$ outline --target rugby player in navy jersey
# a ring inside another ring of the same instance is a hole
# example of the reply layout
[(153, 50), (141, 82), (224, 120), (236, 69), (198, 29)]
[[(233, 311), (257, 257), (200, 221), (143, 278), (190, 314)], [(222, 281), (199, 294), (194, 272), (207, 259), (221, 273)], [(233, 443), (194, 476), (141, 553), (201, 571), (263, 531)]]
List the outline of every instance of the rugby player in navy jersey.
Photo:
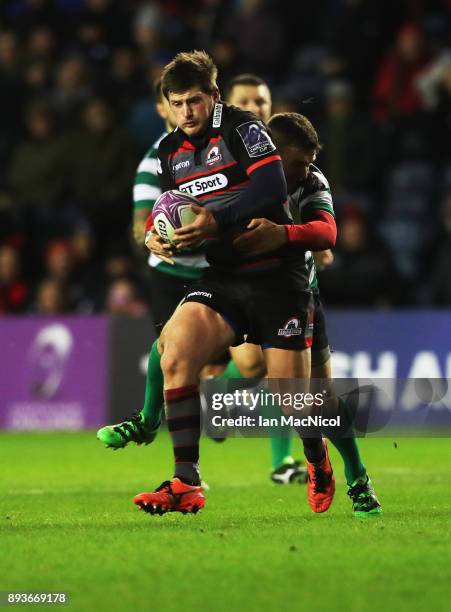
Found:
[[(161, 421), (163, 406), (163, 385), (157, 341), (154, 341), (150, 352), (147, 369), (145, 397), (142, 410), (120, 423), (101, 427), (96, 436), (110, 448), (123, 448), (132, 442), (139, 444), (149, 444), (154, 440)], [(207, 262), (201, 253), (168, 258), (162, 253), (163, 259), (152, 253), (149, 261), (152, 271), (152, 285), (156, 298), (153, 303), (152, 318), (158, 335), (184, 295), (186, 284), (192, 280), (200, 278)], [(145, 223), (161, 191), (157, 171), (157, 150), (159, 141), (176, 127), (169, 104), (161, 91), (161, 78), (155, 87), (157, 103), (156, 108), (165, 120), (166, 131), (146, 154), (137, 171), (134, 190), (135, 211), (134, 216), (134, 234), (139, 246), (144, 243)], [(239, 74), (230, 81), (226, 89), (226, 102), (254, 114), (266, 124), (271, 116), (271, 95), (268, 85), (258, 76), (251, 74)], [(305, 483), (307, 474), (305, 465), (291, 456), (292, 436), (270, 429), (272, 469), (270, 475), (273, 482), (280, 484)], [(249, 343), (230, 348), (232, 358), (219, 374), (221, 379), (261, 378), (267, 373), (261, 346)], [(206, 366), (202, 374), (207, 376), (218, 375), (219, 366)], [(153, 236), (150, 244), (158, 246), (158, 236)], [(224, 441), (223, 437), (215, 436), (215, 441)], [(313, 344), (312, 357), (315, 348)]]
[[(162, 72), (162, 89), (172, 109), (178, 128), (160, 142), (158, 154), (161, 165), (161, 185), (163, 190), (179, 189), (197, 197), (203, 206), (193, 207), (197, 215), (195, 222), (176, 231), (177, 245), (181, 250), (197, 247), (207, 240), (206, 255), (210, 265), (203, 278), (190, 287), (184, 300), (167, 325), (160, 340), (168, 423), (175, 454), (174, 479), (164, 482), (155, 492), (139, 494), (134, 502), (146, 511), (162, 513), (169, 511), (195, 512), (206, 503), (200, 485), (199, 461), (200, 405), (198, 382), (201, 368), (229, 346), (239, 344), (247, 335), (247, 341), (262, 346), (269, 378), (301, 378), (307, 392), (309, 384), (312, 306), (303, 252), (288, 244), (272, 251), (270, 256), (241, 257), (232, 240), (255, 218), (264, 218), (279, 225), (289, 224), (286, 186), (281, 159), (264, 125), (253, 115), (220, 102), (216, 81), (217, 71), (210, 57), (203, 52), (180, 53)], [(305, 454), (313, 474), (321, 474), (322, 486), (309, 495), (310, 504), (317, 513), (326, 510), (331, 503), (334, 491), (334, 480), (325, 444), (321, 438), (303, 439)]]

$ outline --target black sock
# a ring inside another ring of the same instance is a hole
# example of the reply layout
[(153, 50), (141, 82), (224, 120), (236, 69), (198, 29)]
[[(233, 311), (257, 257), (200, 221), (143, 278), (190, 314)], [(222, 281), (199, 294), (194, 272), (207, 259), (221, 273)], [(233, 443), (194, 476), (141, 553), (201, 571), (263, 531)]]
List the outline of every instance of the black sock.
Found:
[(190, 385), (185, 387), (167, 390), (165, 392), (166, 408), (168, 427), (171, 437), (174, 451), (175, 465), (174, 477), (178, 478), (187, 484), (200, 486), (199, 453), (200, 423), (200, 399), (198, 385)]
[(302, 438), (305, 456), (308, 462), (313, 463), (321, 463), (325, 457), (325, 449), (324, 444), (322, 438)]

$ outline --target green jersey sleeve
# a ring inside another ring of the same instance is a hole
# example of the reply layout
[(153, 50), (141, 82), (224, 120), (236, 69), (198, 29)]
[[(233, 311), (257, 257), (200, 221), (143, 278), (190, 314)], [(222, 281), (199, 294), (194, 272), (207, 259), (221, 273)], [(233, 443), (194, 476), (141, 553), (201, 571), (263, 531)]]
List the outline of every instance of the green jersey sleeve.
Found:
[(138, 167), (136, 172), (133, 191), (134, 209), (137, 210), (145, 208), (152, 209), (157, 199), (161, 193), (160, 181), (158, 173), (159, 162), (157, 153), (158, 151), (158, 145), (161, 140), (166, 134), (163, 134), (161, 138), (153, 145), (142, 160)]
[(318, 168), (314, 167), (312, 171), (308, 187), (304, 191), (300, 196), (299, 201), (299, 209), (301, 217), (312, 210), (323, 210), (329, 213), (335, 217), (332, 197), (329, 184), (325, 176)]

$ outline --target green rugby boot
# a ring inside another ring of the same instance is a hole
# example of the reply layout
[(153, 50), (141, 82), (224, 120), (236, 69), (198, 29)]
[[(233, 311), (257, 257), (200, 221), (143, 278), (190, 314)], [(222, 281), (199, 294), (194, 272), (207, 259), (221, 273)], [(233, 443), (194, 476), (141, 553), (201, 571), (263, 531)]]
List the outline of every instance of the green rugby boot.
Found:
[(104, 443), (109, 448), (117, 449), (123, 448), (132, 441), (138, 445), (145, 444), (150, 444), (155, 438), (159, 428), (151, 429), (146, 426), (142, 413), (133, 414), (130, 419), (116, 425), (105, 426), (98, 430), (97, 434), (97, 438)]
[(362, 518), (370, 517), (382, 514), (382, 509), (370, 479), (367, 474), (365, 476), (356, 480), (349, 488), (347, 494), (351, 498), (353, 511), (355, 517)]

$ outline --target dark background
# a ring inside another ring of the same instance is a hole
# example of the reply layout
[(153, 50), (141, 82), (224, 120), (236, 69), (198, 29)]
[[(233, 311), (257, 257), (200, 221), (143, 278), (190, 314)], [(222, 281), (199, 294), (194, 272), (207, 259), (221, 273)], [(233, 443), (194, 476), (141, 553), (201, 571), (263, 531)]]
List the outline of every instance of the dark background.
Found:
[(29, 313), (99, 312), (141, 314), (152, 310), (152, 288), (148, 278), (145, 253), (135, 252), (130, 236), (133, 177), (138, 161), (164, 128), (153, 107), (151, 83), (177, 51), (203, 48), (211, 53), (219, 68), (221, 89), (235, 74), (250, 70), (266, 79), (273, 93), (274, 111), (293, 110), (306, 114), (317, 126), (324, 149), (317, 163), (330, 181), (340, 228), (334, 264), (321, 274), (320, 285), (327, 306), (385, 308), (451, 305), (451, 157), (450, 140), (451, 60), (449, 0), (318, 0), (314, 2), (247, 0), (142, 1), (86, 0), (4, 0), (0, 6), (0, 314)]

